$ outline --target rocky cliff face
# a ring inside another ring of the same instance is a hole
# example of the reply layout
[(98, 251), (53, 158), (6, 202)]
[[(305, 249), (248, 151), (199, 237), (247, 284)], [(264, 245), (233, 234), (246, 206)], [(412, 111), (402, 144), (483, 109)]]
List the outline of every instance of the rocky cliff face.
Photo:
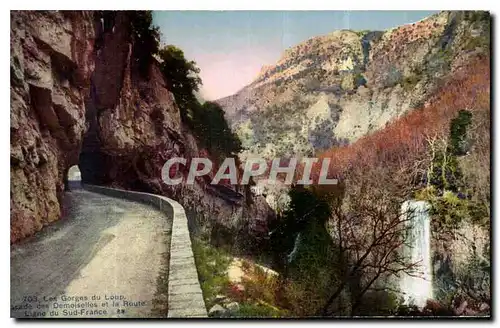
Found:
[(11, 115), (11, 241), (15, 242), (41, 229), (44, 225), (61, 217), (60, 203), (67, 171), (72, 165), (79, 164), (83, 182), (163, 194), (174, 198), (193, 213), (193, 217), (204, 218), (201, 227), (210, 230), (215, 226), (222, 226), (230, 231), (243, 226), (247, 235), (265, 234), (265, 228), (259, 230), (258, 222), (266, 220), (272, 213), (264, 201), (247, 192), (225, 192), (202, 181), (192, 186), (182, 185), (175, 187), (165, 185), (161, 179), (161, 169), (166, 160), (174, 156), (190, 158), (202, 155), (196, 140), (188, 129), (182, 125), (178, 108), (155, 61), (149, 67), (148, 72), (140, 72), (138, 61), (134, 58), (129, 15), (122, 11), (108, 17), (105, 21), (91, 12), (14, 12), (12, 16), (11, 89), (12, 104)]
[(286, 51), (276, 65), (264, 68), (256, 80), (236, 94), (219, 100), (247, 150), (244, 155), (263, 154), (269, 157), (312, 154), (335, 145), (349, 143), (368, 133), (384, 127), (386, 123), (423, 104), (445, 78), (466, 62), (471, 57), (488, 51), (489, 30), (485, 22), (490, 15), (479, 12), (442, 12), (421, 21), (382, 32), (376, 31), (359, 32), (347, 30), (336, 31), (328, 35), (312, 38)]
[(452, 229), (444, 229), (433, 226), (433, 235), (431, 240), (434, 298), (438, 299), (447, 304), (452, 304), (456, 309), (457, 314), (474, 315), (489, 309), (485, 307), (491, 298), (491, 251), (490, 228), (469, 222), (464, 222)]
[(94, 40), (94, 27), (91, 13), (82, 12), (24, 12), (11, 12), (11, 126), (10, 130), (11, 146), (11, 242), (15, 242), (39, 230), (48, 223), (58, 219), (61, 215), (60, 203), (64, 188), (64, 178), (69, 167), (78, 163), (78, 158), (85, 128), (85, 100), (90, 84), (90, 76), (94, 66), (93, 44)]
[(198, 142), (189, 129), (182, 125), (179, 111), (173, 96), (168, 90), (157, 64), (150, 65), (148, 74), (141, 74), (133, 53), (133, 47), (128, 30), (129, 22), (124, 14), (118, 13), (112, 24), (103, 24), (109, 26), (108, 30), (99, 31), (103, 46), (97, 50), (96, 64), (93, 78), (92, 101), (88, 109), (90, 128), (85, 140), (81, 158), (82, 177), (83, 181), (163, 194), (176, 199), (195, 217), (201, 219), (196, 226), (208, 233), (218, 225), (232, 231), (242, 226), (252, 235), (263, 233), (257, 225), (259, 221), (265, 222), (272, 213), (264, 200), (243, 190), (235, 192), (231, 190), (227, 193), (201, 179), (193, 185), (182, 184), (175, 186), (168, 186), (161, 181), (161, 170), (164, 163), (171, 157), (182, 157), (188, 160), (194, 157), (203, 157), (203, 150), (198, 148)]

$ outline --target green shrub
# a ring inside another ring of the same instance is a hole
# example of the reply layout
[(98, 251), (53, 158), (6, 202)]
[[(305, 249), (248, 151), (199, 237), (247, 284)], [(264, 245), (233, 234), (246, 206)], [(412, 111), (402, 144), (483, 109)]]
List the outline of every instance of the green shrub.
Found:
[(435, 199), (437, 196), (437, 192), (436, 188), (432, 185), (429, 186), (415, 191), (414, 198), (417, 200), (431, 201)]
[(449, 67), (453, 59), (453, 55), (451, 50), (450, 47), (446, 47), (445, 49), (441, 48), (436, 54), (436, 59), (441, 62), (444, 67)]
[(261, 302), (262, 303), (251, 303), (241, 304), (239, 309), (240, 310), (233, 314), (234, 317), (251, 318), (259, 317), (264, 318), (278, 318), (284, 316), (284, 312), (278, 309), (277, 308)]
[(189, 118), (193, 116), (193, 112), (199, 105), (198, 101), (194, 95), (194, 92), (199, 90), (199, 86), (203, 83), (202, 82), (198, 75), (200, 70), (194, 61), (188, 61), (185, 57), (183, 51), (174, 45), (168, 45), (159, 50), (159, 57), (161, 61), (160, 69), (167, 82), (169, 88), (174, 95), (176, 102), (179, 107), (181, 114), (181, 118), (183, 122), (187, 122)]
[(133, 40), (133, 54), (138, 63), (140, 72), (145, 76), (147, 75), (149, 65), (150, 65), (154, 55), (158, 53), (159, 48), (160, 34), (159, 28), (157, 26), (153, 26), (153, 19), (151, 11), (128, 11), (127, 13), (129, 17), (131, 33)]
[(469, 202), (465, 199), (461, 199), (454, 193), (450, 191), (446, 191), (442, 197), (437, 197), (432, 201), (433, 213), (435, 214), (441, 225), (449, 228), (453, 228), (455, 227), (464, 220), (470, 218), (469, 206)]
[(402, 82), (402, 86), (404, 90), (408, 92), (413, 90), (420, 80), (420, 78), (418, 75), (412, 74), (412, 75), (405, 77)]
[(372, 291), (368, 292), (364, 295), (360, 306), (356, 311), (360, 314), (364, 316), (385, 316), (394, 315), (398, 310), (400, 302), (396, 293), (381, 290), (379, 291)]
[(192, 246), (200, 283), (207, 308), (209, 308), (214, 305), (214, 299), (216, 295), (222, 293), (231, 285), (227, 275), (227, 270), (232, 259), (226, 253), (211, 246), (197, 238), (194, 238), (192, 242)]
[(206, 102), (201, 105), (194, 95), (194, 92), (199, 90), (202, 81), (198, 75), (200, 71), (195, 62), (186, 59), (182, 50), (172, 45), (169, 45), (162, 48), (159, 52), (159, 57), (161, 61), (160, 68), (175, 98), (176, 102), (179, 107), (182, 121), (190, 127), (198, 138), (201, 144), (209, 150), (211, 154), (222, 159), (228, 156), (234, 156), (241, 151), (241, 142), (237, 136), (231, 130), (225, 118), (223, 109), (217, 104), (213, 102)]
[(462, 155), (466, 153), (466, 143), (467, 129), (470, 125), (472, 121), (472, 112), (465, 110), (460, 110), (457, 117), (452, 120), (450, 124), (450, 133), (451, 153), (457, 156)]
[(217, 104), (213, 102), (206, 102), (202, 105), (196, 106), (191, 119), (191, 125), (194, 129), (196, 134), (201, 142), (213, 155), (218, 156), (220, 161), (224, 160), (228, 156), (235, 156), (241, 151), (242, 147), (241, 142), (237, 135), (230, 128), (225, 118), (223, 109)]

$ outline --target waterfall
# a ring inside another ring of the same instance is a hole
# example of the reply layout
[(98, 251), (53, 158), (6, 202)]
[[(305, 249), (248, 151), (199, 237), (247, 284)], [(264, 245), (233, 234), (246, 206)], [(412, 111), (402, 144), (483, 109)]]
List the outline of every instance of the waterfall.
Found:
[(428, 211), (430, 207), (428, 203), (424, 201), (418, 201), (410, 200), (403, 203), (401, 210), (403, 214), (409, 221), (405, 222), (409, 225), (407, 244), (404, 248), (403, 253), (409, 263), (419, 263), (412, 277), (404, 272), (400, 285), (401, 290), (404, 294), (405, 303), (409, 304), (413, 304), (421, 308), (425, 306), (427, 299), (433, 298), (432, 283), (432, 271), (430, 241), (430, 219)]
[(301, 231), (300, 231), (296, 237), (294, 244), (294, 247), (290, 254), (287, 255), (288, 264), (289, 263), (291, 263), (296, 257), (298, 250), (299, 247), (303, 240)]

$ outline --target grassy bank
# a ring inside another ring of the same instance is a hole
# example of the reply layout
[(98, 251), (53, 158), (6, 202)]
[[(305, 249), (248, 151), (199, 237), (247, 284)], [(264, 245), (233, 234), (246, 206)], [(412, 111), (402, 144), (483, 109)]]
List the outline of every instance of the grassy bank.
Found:
[(263, 270), (246, 260), (242, 260), (242, 270), (246, 273), (239, 283), (232, 282), (228, 275), (228, 270), (234, 258), (229, 253), (222, 249), (219, 249), (197, 238), (193, 238), (193, 250), (201, 286), (208, 311), (217, 304), (222, 305), (234, 302), (239, 304), (238, 309), (221, 314), (211, 315), (214, 317), (259, 317), (274, 318), (288, 316), (288, 312), (276, 306), (275, 291), (277, 284), (277, 279), (266, 274)]

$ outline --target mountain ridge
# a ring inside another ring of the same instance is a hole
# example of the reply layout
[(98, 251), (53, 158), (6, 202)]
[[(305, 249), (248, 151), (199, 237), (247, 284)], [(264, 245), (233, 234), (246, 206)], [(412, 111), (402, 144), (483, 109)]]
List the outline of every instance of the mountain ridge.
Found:
[(269, 157), (313, 154), (319, 150), (326, 149), (339, 143), (353, 142), (362, 136), (383, 127), (392, 120), (413, 109), (424, 105), (426, 100), (434, 93), (440, 83), (470, 59), (485, 52), (489, 36), (484, 17), (484, 12), (455, 12), (443, 11), (416, 22), (382, 31), (360, 31), (342, 30), (311, 38), (287, 49), (274, 65), (264, 67), (254, 81), (233, 95), (216, 100), (224, 109), (228, 120), (246, 148), (243, 157), (259, 154)]

